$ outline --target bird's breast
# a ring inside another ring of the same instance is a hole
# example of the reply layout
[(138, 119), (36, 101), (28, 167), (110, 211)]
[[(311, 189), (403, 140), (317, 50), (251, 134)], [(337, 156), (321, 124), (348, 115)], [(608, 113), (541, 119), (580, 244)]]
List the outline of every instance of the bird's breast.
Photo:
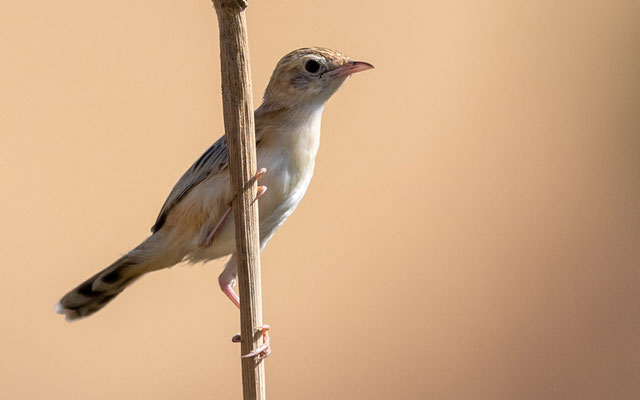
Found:
[(265, 150), (258, 158), (258, 168), (267, 168), (267, 173), (260, 179), (259, 184), (267, 187), (267, 191), (261, 198), (259, 202), (260, 212), (261, 217), (268, 218), (272, 213), (286, 214), (285, 218), (298, 204), (306, 192), (311, 180), (313, 173), (315, 161), (315, 156), (311, 157), (310, 155), (301, 160), (297, 157), (292, 157)]
[(259, 202), (259, 209), (261, 228), (263, 235), (273, 231), (292, 213), (302, 199), (309, 185), (314, 171), (315, 159), (319, 145), (320, 128), (319, 124), (308, 124), (288, 132), (268, 133), (279, 136), (269, 138), (264, 145), (259, 147), (257, 155), (258, 168), (266, 168), (267, 172), (260, 180), (259, 185), (267, 186), (267, 191), (261, 198)]

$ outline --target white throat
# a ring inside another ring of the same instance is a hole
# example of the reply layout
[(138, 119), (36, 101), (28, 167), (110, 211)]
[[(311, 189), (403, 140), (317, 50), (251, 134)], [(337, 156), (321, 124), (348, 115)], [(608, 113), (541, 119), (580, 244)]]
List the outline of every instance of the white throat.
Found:
[(284, 122), (283, 131), (279, 139), (283, 141), (282, 144), (297, 152), (308, 153), (311, 157), (315, 158), (319, 145), (321, 126), (321, 119), (325, 104), (311, 104), (307, 106), (294, 109), (287, 111), (290, 113)]

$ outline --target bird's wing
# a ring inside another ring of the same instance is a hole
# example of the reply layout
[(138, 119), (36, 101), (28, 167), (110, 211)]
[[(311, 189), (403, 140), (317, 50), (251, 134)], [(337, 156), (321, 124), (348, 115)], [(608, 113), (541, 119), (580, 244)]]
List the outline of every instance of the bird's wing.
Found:
[[(226, 142), (226, 138), (224, 135), (205, 151), (205, 152), (184, 174), (179, 180), (172, 190), (164, 204), (151, 231), (155, 233), (164, 225), (168, 215), (177, 204), (195, 187), (209, 177), (222, 172), (228, 168), (228, 154)], [(270, 130), (268, 126), (274, 115), (280, 114), (284, 110), (266, 111), (259, 108), (255, 113), (255, 127), (256, 149), (260, 147), (261, 138), (265, 136), (265, 132)]]
[(223, 135), (210, 147), (203, 154), (184, 174), (179, 180), (170, 193), (163, 206), (151, 231), (156, 233), (164, 224), (168, 215), (177, 204), (196, 186), (210, 176), (224, 171), (228, 165), (228, 155), (225, 137)]

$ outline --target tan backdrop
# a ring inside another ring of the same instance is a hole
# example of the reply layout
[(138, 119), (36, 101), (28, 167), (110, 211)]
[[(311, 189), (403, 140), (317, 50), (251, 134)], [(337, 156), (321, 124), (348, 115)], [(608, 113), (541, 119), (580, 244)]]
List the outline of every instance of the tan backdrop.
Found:
[[(640, 51), (640, 4), (636, 1), (497, 1), (484, 3), (473, 1), (250, 1), (249, 18), (255, 96), (258, 101), (277, 59), (292, 49), (310, 45), (329, 46), (376, 65), (375, 70), (353, 77), (328, 104), (323, 119), (323, 136), (315, 177), (305, 200), (263, 252), (265, 318), (272, 326), (274, 355), (266, 361), (270, 399), (640, 399)], [(96, 316), (70, 325), (52, 311), (59, 296), (143, 239), (174, 182), (222, 131), (217, 25), (214, 12), (208, 0), (6, 1), (0, 4), (0, 188), (2, 263), (0, 270), (0, 399), (240, 399), (239, 347), (229, 341), (239, 326), (238, 313), (217, 288), (218, 265), (179, 267), (147, 276)]]

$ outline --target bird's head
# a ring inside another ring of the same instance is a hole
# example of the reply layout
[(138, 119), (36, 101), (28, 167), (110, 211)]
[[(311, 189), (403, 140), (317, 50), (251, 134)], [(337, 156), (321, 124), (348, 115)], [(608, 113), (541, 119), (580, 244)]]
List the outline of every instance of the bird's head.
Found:
[(318, 105), (322, 106), (351, 74), (373, 68), (370, 63), (359, 61), (353, 61), (340, 52), (325, 48), (313, 47), (295, 50), (283, 57), (278, 63), (272, 75), (264, 96), (263, 106), (270, 108), (292, 108)]

